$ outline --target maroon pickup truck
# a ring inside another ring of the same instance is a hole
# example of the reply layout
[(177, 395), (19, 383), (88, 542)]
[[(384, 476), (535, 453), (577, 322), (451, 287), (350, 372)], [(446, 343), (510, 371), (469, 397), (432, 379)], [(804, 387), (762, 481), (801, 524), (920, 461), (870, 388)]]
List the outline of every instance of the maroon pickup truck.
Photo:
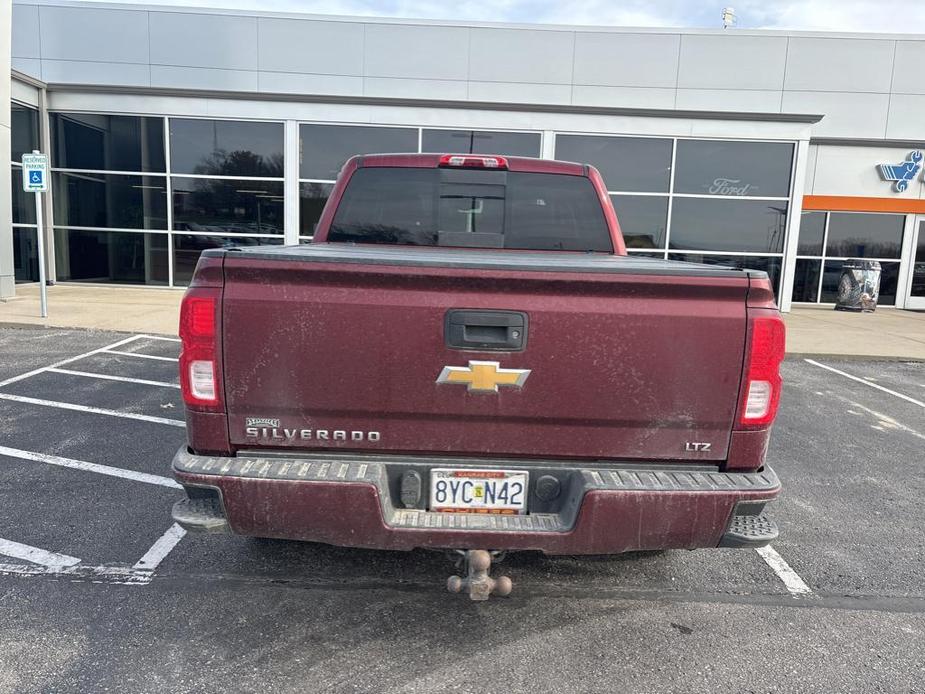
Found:
[(173, 473), (188, 495), (173, 508), (173, 519), (188, 530), (303, 540), (344, 546), (400, 550), (442, 548), (464, 559), (465, 577), (450, 577), (449, 587), (478, 599), (511, 591), (509, 579), (489, 577), (491, 561), (504, 551), (525, 550), (572, 555), (683, 548), (762, 546), (777, 537), (777, 526), (762, 511), (781, 491), (777, 476), (764, 464), (769, 432), (778, 408), (785, 330), (764, 272), (667, 261), (627, 255), (613, 208), (597, 170), (578, 163), (492, 156), (419, 154), (355, 156), (344, 166), (309, 246), (217, 249), (203, 253), (182, 305), (180, 371), (189, 439), (173, 459)]

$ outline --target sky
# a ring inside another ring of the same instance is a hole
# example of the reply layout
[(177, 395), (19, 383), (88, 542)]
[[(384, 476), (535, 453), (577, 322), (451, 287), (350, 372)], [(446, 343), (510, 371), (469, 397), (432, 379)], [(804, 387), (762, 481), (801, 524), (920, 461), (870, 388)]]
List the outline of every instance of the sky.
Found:
[(739, 28), (764, 28), (872, 32), (925, 33), (925, 0), (725, 0), (640, 0), (583, 0), (579, 2), (556, 0), (127, 0), (141, 3), (323, 14), (457, 20), (637, 27), (685, 27), (720, 28), (722, 7), (731, 5), (735, 8)]

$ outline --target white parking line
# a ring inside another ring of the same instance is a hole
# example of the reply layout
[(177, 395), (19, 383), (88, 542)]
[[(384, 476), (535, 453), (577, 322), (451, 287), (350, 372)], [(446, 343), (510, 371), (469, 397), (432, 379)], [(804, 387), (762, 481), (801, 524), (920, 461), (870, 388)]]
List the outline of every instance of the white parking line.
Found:
[(792, 595), (799, 596), (812, 594), (812, 590), (781, 556), (779, 553), (770, 546), (756, 548), (756, 551), (771, 568), (784, 584), (786, 588)]
[(151, 572), (134, 570), (129, 567), (119, 566), (87, 566), (82, 564), (62, 567), (49, 567), (30, 565), (0, 563), (0, 575), (7, 575), (28, 577), (45, 576), (65, 577), (73, 581), (83, 580), (96, 583), (106, 583), (124, 585), (145, 585), (151, 582)]
[(146, 571), (153, 572), (186, 534), (186, 531), (177, 524), (175, 522), (152, 546), (141, 559), (132, 566), (133, 570)]
[(97, 473), (170, 488), (182, 489), (181, 485), (172, 479), (167, 477), (83, 461), (47, 454), (38, 453), (0, 446), (0, 456), (3, 456), (44, 463), (62, 467)]
[(0, 538), (0, 555), (6, 556), (31, 562), (49, 568), (61, 568), (75, 565), (80, 563), (80, 559), (68, 555), (52, 552), (6, 539)]
[(155, 355), (122, 351), (110, 349), (102, 350), (103, 353), (110, 354), (154, 360), (173, 362), (178, 362), (179, 358), (166, 357)]
[(138, 337), (142, 338), (179, 343), (182, 341), (178, 338), (157, 335), (143, 334)]
[(132, 383), (155, 386), (179, 389), (181, 385), (173, 383), (143, 379), (111, 375), (57, 368), (49, 368), (46, 372), (77, 376)]
[(162, 424), (185, 428), (185, 421), (119, 411), (56, 401), (52, 401), (4, 393), (0, 393), (0, 399), (62, 409), (91, 413)]
[(916, 399), (856, 376), (827, 365), (823, 364), (811, 359), (807, 358), (803, 360), (808, 363), (837, 374), (857, 382), (884, 392), (899, 398), (923, 408), (925, 408), (925, 402)]
[(128, 344), (141, 338), (141, 336), (136, 335), (105, 346), (59, 361), (48, 366), (43, 367), (0, 381), (0, 388), (47, 371), (52, 368), (57, 368), (81, 359), (100, 353), (104, 352), (109, 349), (114, 348)]

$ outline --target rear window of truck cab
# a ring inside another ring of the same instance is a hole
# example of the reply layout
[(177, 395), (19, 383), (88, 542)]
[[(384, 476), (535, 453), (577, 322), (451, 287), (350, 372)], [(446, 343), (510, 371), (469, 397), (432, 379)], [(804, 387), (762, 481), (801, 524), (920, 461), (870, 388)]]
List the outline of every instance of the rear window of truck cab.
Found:
[(574, 175), (464, 169), (386, 167), (358, 168), (350, 179), (335, 214), (328, 236), (328, 241), (376, 244), (547, 250), (614, 252), (600, 200), (589, 178)]

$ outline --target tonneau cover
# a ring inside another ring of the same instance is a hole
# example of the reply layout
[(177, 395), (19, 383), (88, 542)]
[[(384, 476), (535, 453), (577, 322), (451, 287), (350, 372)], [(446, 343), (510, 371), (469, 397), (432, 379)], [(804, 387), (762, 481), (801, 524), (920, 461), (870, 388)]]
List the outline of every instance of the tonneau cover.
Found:
[(648, 258), (631, 255), (621, 256), (599, 253), (572, 253), (557, 251), (503, 251), (476, 249), (452, 249), (431, 247), (358, 245), (341, 243), (320, 243), (294, 246), (269, 246), (245, 247), (205, 252), (209, 254), (228, 253), (230, 258), (261, 258), (292, 261), (455, 268), (460, 269), (492, 269), (534, 272), (608, 273), (702, 277), (736, 277), (767, 278), (767, 274), (762, 271)]

